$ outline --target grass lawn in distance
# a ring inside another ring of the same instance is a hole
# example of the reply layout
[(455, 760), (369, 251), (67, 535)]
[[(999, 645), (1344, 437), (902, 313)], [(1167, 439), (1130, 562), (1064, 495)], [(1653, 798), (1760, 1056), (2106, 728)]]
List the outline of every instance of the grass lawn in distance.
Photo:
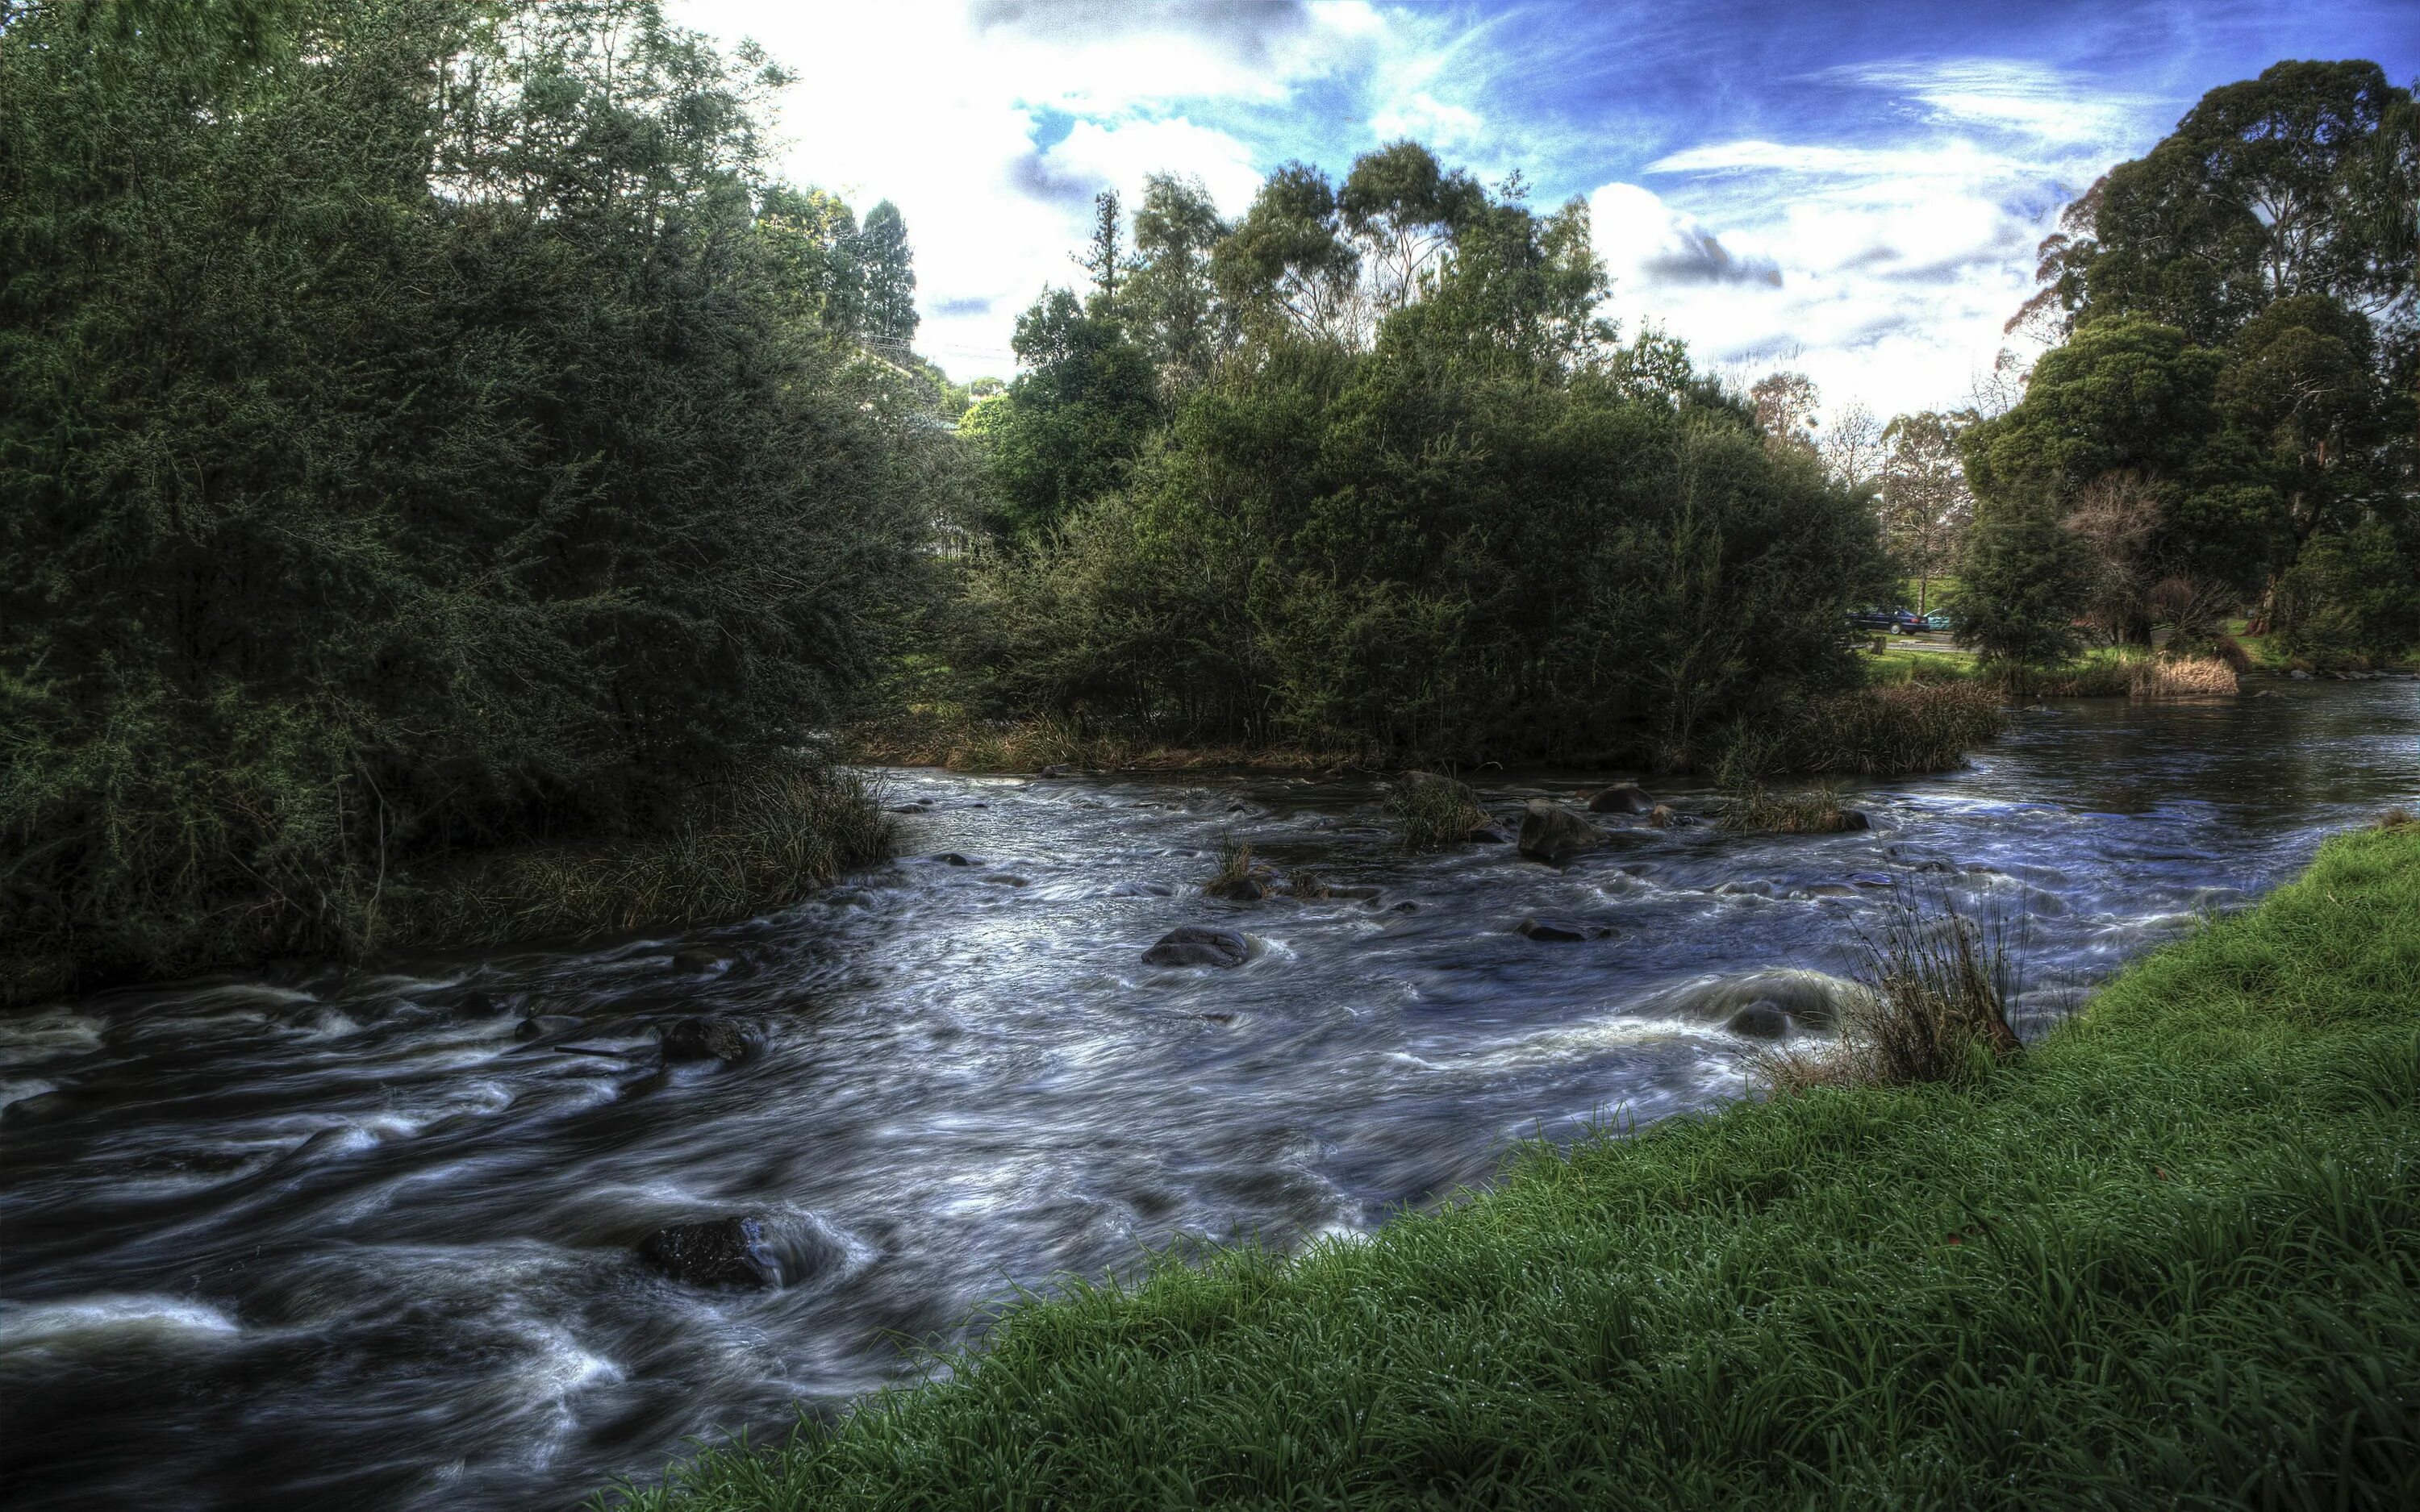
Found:
[(820, 1508), (1264, 1506), (1607, 1508), (2411, 1508), (2420, 1501), (2420, 827), (2409, 822), (2333, 840), (2297, 883), (2134, 964), (2023, 1057), (1957, 1088), (1820, 1090), (1514, 1157), (1491, 1191), (1293, 1257), (1231, 1252), (1012, 1308), (949, 1381), (876, 1396), (835, 1428), (810, 1427), (778, 1452), (709, 1451), (630, 1501), (656, 1512)]

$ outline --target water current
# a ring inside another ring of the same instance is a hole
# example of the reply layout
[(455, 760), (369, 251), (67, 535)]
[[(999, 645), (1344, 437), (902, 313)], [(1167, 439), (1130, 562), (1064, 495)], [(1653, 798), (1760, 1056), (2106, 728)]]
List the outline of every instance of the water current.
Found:
[[(1809, 838), (1627, 826), (1560, 870), (1494, 844), (1411, 857), (1394, 848), (1373, 779), (1202, 774), (1059, 779), (883, 773), (886, 801), (903, 810), (901, 858), (783, 914), (673, 938), (408, 961), (370, 973), (308, 968), (127, 991), (0, 1019), (0, 1499), (14, 1508), (558, 1508), (621, 1474), (649, 1475), (691, 1439), (747, 1427), (758, 1441), (904, 1375), (1014, 1289), (1111, 1273), (1184, 1236), (1295, 1247), (1481, 1184), (1513, 1143), (1700, 1110), (1744, 1093), (1753, 1045), (1690, 1010), (1706, 985), (1771, 967), (1851, 970), (1858, 933), (1912, 878), (2011, 924), (2022, 952), (2021, 1027), (2037, 1034), (2128, 957), (2292, 875), (2326, 833), (2420, 795), (2420, 681), (2267, 685), (2268, 696), (2201, 704), (2073, 702), (2032, 710), (1965, 771), (1857, 789), (1870, 831)], [(754, 1213), (785, 1276), (778, 1290), (714, 1290), (666, 1280), (634, 1260), (632, 1243), (661, 1224)], [(1199, 894), (1225, 839), (1364, 896), (1217, 903)], [(742, 1015), (762, 1028), (762, 1052), (739, 1064), (663, 1062), (663, 1026), (697, 1014)], [(1256, 954), (1236, 970), (1146, 966), (1141, 950), (1186, 922), (1248, 931)], [(1475, 779), (1491, 807), (1588, 793), (1605, 778), (1482, 771)], [(573, 1015), (577, 1031), (524, 1041), (521, 1018)], [(1530, 917), (1586, 937), (1551, 943), (1513, 932)], [(1663, 782), (1658, 796), (1710, 810), (1712, 794)]]

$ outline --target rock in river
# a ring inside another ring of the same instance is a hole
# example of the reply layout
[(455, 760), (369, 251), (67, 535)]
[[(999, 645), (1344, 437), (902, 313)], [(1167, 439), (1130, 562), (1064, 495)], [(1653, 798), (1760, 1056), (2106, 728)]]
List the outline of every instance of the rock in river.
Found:
[(1530, 799), (1520, 825), (1517, 843), (1522, 856), (1558, 864), (1582, 850), (1598, 844), (1602, 837), (1593, 825), (1582, 816), (1547, 799)]
[(782, 1283), (781, 1264), (765, 1239), (761, 1220), (752, 1216), (736, 1216), (674, 1225), (656, 1229), (639, 1243), (636, 1252), (641, 1261), (672, 1279), (697, 1286), (774, 1288)]
[(1515, 932), (1534, 941), (1550, 942), (1573, 942), (1588, 938), (1586, 932), (1575, 926), (1531, 918), (1525, 919), (1515, 927)]
[(1769, 1000), (1760, 1000), (1745, 1005), (1733, 1013), (1725, 1026), (1729, 1032), (1749, 1038), (1774, 1040), (1785, 1037), (1791, 1026), (1790, 1016), (1780, 1006)]
[(1621, 783), (1601, 791), (1591, 797), (1587, 806), (1590, 811), (1627, 814), (1649, 814), (1657, 807), (1655, 800), (1636, 783)]
[(515, 1039), (526, 1042), (576, 1032), (584, 1027), (584, 1021), (575, 1016), (559, 1014), (536, 1014), (523, 1019), (515, 1028)]
[(756, 1026), (742, 1020), (717, 1015), (684, 1018), (665, 1026), (660, 1037), (662, 1056), (666, 1061), (690, 1061), (714, 1059), (730, 1065), (750, 1058), (761, 1046), (761, 1035)]
[(1238, 932), (1204, 926), (1183, 926), (1167, 933), (1143, 953), (1142, 960), (1147, 964), (1179, 966), (1204, 965), (1225, 969), (1241, 965), (1249, 956), (1249, 941)]

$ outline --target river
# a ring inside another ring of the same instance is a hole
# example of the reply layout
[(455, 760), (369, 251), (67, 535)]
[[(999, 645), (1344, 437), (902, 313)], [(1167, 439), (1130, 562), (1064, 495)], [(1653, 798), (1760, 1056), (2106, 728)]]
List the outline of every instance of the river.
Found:
[[(1016, 1288), (1115, 1272), (1181, 1236), (1295, 1247), (1483, 1182), (1512, 1143), (1699, 1110), (1743, 1093), (1752, 1044), (1674, 1009), (1692, 984), (1776, 966), (1850, 970), (1858, 932), (1911, 880), (2010, 927), (2022, 964), (2021, 1028), (2037, 1034), (2128, 957), (2292, 875), (2325, 834), (2420, 796), (2420, 681), (2264, 685), (2268, 695), (2198, 705), (2078, 702), (2030, 710), (1966, 771), (1857, 788), (1871, 831), (1810, 838), (1634, 827), (1559, 871), (1489, 845), (1411, 858), (1392, 847), (1373, 781), (1239, 775), (1037, 779), (884, 773), (886, 802), (905, 809), (900, 859), (784, 914), (675, 938), (407, 962), (377, 974), (306, 970), (133, 990), (0, 1019), (0, 1496), (11, 1508), (563, 1508), (617, 1475), (653, 1473), (690, 1438), (747, 1427), (758, 1440), (917, 1369), (916, 1346), (962, 1340), (970, 1319)], [(788, 1281), (777, 1290), (701, 1290), (643, 1269), (629, 1247), (660, 1224), (735, 1213), (759, 1214)], [(1375, 897), (1219, 903), (1198, 894), (1227, 838)], [(763, 1052), (742, 1064), (661, 1063), (660, 1026), (703, 1012), (747, 1015), (765, 1028)], [(1147, 967), (1141, 949), (1182, 922), (1248, 930), (1257, 954), (1235, 971)], [(1481, 772), (1489, 805), (1586, 794), (1604, 778)], [(515, 1030), (532, 1012), (579, 1016), (582, 1032), (533, 1044)], [(1552, 944), (1512, 932), (1533, 916), (1591, 937)], [(1711, 794), (1667, 782), (1658, 795), (1709, 809)], [(710, 949), (721, 964), (677, 970), (678, 948)]]

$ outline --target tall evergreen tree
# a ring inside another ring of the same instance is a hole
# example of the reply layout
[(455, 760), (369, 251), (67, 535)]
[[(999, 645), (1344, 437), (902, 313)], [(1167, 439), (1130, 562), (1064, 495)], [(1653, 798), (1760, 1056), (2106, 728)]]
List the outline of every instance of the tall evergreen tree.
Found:
[(920, 318), (915, 304), (916, 277), (905, 222), (892, 203), (884, 199), (866, 213), (859, 240), (864, 294), (864, 337), (896, 357), (910, 352)]

